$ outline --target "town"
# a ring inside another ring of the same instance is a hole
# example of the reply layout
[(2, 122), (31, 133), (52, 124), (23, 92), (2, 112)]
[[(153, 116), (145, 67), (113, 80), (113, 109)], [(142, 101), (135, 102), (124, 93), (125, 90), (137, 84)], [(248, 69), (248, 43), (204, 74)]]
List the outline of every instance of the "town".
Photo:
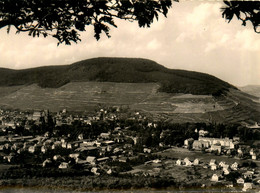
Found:
[[(12, 179), (55, 177), (70, 175), (98, 177), (107, 176), (129, 178), (133, 176), (159, 180), (168, 180), (165, 186), (186, 187), (199, 187), (203, 188), (218, 187), (234, 190), (250, 191), (259, 189), (260, 183), (260, 174), (259, 161), (260, 151), (259, 134), (252, 134), (253, 129), (259, 130), (258, 124), (248, 127), (235, 124), (233, 125), (194, 123), (179, 124), (162, 121), (154, 121), (143, 113), (119, 107), (99, 108), (93, 115), (83, 113), (69, 112), (65, 109), (57, 113), (49, 112), (48, 110), (23, 112), (18, 110), (0, 110), (0, 117), (0, 168), (1, 184), (6, 185)], [(154, 188), (161, 188), (162, 184), (155, 183), (147, 186)]]

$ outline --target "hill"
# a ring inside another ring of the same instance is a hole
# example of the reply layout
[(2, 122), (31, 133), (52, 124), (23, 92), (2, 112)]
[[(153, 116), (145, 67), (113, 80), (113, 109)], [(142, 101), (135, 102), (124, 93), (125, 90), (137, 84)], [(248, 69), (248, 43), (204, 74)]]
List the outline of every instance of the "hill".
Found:
[(169, 69), (150, 60), (144, 59), (120, 58), (96, 58), (78, 62), (70, 65), (43, 67), (20, 70), (4, 69), (0, 69), (0, 107), (25, 110), (32, 109), (48, 109), (52, 111), (58, 111), (65, 108), (71, 111), (83, 111), (92, 112), (101, 106), (125, 106), (135, 111), (143, 111), (157, 119), (166, 119), (173, 122), (210, 122), (231, 123), (244, 122), (249, 123), (260, 122), (260, 107), (259, 98), (241, 91), (229, 84), (213, 76), (203, 73), (181, 70), (177, 70)]
[(235, 88), (235, 87), (213, 76), (207, 74), (196, 72), (181, 70), (177, 70), (169, 69), (150, 60), (134, 58), (94, 58), (92, 59), (84, 60), (70, 65), (58, 66), (50, 66), (35, 68), (20, 70), (0, 69), (0, 86), (30, 85), (34, 83), (43, 88), (58, 88), (70, 82), (84, 82), (88, 81), (109, 82), (134, 83), (158, 83), (160, 86), (159, 91), (163, 92), (172, 93), (206, 94), (218, 95), (226, 91), (231, 88)]
[(253, 95), (257, 97), (260, 97), (260, 85), (246, 85), (248, 86), (240, 87), (239, 88), (240, 90), (247, 93), (251, 95)]

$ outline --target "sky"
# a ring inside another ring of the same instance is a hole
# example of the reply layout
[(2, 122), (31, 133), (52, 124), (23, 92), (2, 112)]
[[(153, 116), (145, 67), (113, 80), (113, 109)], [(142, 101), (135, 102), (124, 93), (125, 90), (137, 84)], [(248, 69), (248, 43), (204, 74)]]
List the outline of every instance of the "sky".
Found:
[(255, 33), (250, 23), (245, 27), (235, 18), (229, 23), (222, 18), (220, 8), (224, 6), (223, 2), (219, 1), (182, 1), (178, 3), (175, 1), (166, 18), (162, 14), (159, 18), (159, 21), (154, 21), (150, 28), (139, 28), (137, 22), (129, 22), (121, 20), (116, 20), (117, 28), (112, 27), (110, 32), (111, 38), (102, 35), (98, 42), (94, 37), (93, 28), (88, 26), (87, 31), (81, 33), (82, 41), (76, 44), (57, 46), (57, 40), (51, 37), (43, 38), (34, 38), (22, 33), (16, 35), (13, 28), (8, 35), (5, 28), (0, 30), (0, 67), (16, 69), (22, 69), (41, 66), (70, 64), (78, 61), (95, 57), (124, 57), (145, 58), (153, 60), (160, 64), (172, 69), (182, 69), (202, 72), (213, 75), (236, 86), (255, 85), (260, 85), (260, 35)]

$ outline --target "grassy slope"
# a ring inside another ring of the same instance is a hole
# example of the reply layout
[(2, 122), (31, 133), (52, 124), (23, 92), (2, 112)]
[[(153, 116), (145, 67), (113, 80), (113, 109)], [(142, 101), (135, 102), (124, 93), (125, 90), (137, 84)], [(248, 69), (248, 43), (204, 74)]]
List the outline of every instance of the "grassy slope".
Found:
[(150, 60), (145, 59), (127, 58), (94, 58), (78, 62), (71, 65), (43, 67), (21, 70), (0, 69), (0, 86), (25, 85), (35, 83), (42, 87), (57, 88), (70, 82), (79, 81), (89, 81), (112, 82), (137, 83), (148, 83), (155, 82), (160, 84), (160, 88), (159, 91), (171, 93), (211, 94), (221, 91), (227, 90), (230, 88), (236, 88), (231, 85), (211, 75), (189, 71), (168, 69)]

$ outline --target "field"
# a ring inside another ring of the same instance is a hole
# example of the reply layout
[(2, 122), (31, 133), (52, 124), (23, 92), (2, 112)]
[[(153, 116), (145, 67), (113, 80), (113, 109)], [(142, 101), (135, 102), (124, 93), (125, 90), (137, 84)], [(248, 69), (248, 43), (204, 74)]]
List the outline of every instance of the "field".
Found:
[(156, 154), (163, 156), (161, 157), (165, 157), (173, 159), (183, 159), (187, 157), (191, 160), (195, 160), (193, 159), (199, 158), (202, 163), (209, 163), (211, 159), (215, 159), (218, 162), (223, 161), (229, 164), (236, 162), (238, 163), (242, 163), (244, 161), (239, 159), (234, 158), (230, 158), (225, 156), (219, 156), (209, 153), (204, 153), (197, 151), (190, 151), (187, 149), (174, 147), (158, 153)]
[(253, 106), (249, 96), (236, 90), (231, 90), (230, 96), (216, 98), (209, 95), (200, 95), (182, 94), (158, 92), (160, 85), (156, 83), (126, 83), (104, 82), (72, 82), (58, 88), (42, 88), (34, 84), (23, 86), (0, 87), (0, 108), (8, 108), (26, 110), (36, 109), (37, 110), (48, 109), (51, 111), (58, 111), (65, 108), (69, 111), (81, 111), (92, 112), (97, 109), (104, 106), (127, 106), (133, 110), (148, 112), (155, 117), (166, 119), (175, 122), (224, 122), (234, 122), (245, 121), (249, 122), (252, 117), (257, 119), (259, 112), (252, 111)]
[[(75, 83), (70, 83), (57, 89), (49, 88), (41, 88), (34, 84), (22, 87), (18, 90), (12, 89), (5, 95), (1, 97), (0, 105), (13, 108), (26, 109), (48, 109), (55, 111), (65, 108), (78, 111), (86, 110), (91, 107), (101, 105), (111, 105), (109, 106), (118, 105), (128, 105), (135, 109), (142, 109), (145, 111), (167, 113), (203, 113), (207, 111), (213, 111), (220, 110), (223, 108), (217, 104), (211, 96), (205, 95), (191, 95), (187, 94), (179, 95), (157, 92), (159, 85), (155, 83), (126, 83), (94, 82), (77, 82)], [(1, 86), (0, 90), (3, 92), (8, 89)]]

